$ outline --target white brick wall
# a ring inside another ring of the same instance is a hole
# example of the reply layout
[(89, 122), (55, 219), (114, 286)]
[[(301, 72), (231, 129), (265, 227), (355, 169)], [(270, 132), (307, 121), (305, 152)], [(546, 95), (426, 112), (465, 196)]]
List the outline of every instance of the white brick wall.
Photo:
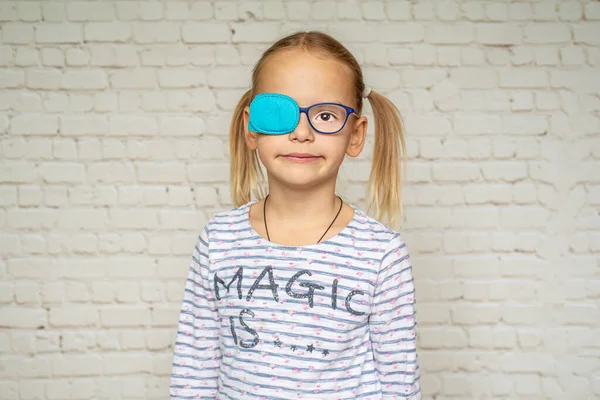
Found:
[[(410, 160), (404, 196), (406, 219), (403, 233), (412, 251), (417, 281), (420, 356), (423, 372), (422, 384), (427, 399), (600, 399), (600, 1), (451, 1), (224, 1), (5, 1), (0, 2), (0, 228), (0, 400), (108, 399), (166, 399), (173, 339), (186, 271), (196, 235), (212, 213), (229, 207), (227, 126), (233, 107), (249, 81), (250, 69), (270, 41), (297, 29), (325, 29), (346, 43), (364, 66), (368, 84), (390, 96), (402, 110), (406, 119)], [(340, 192), (362, 207), (370, 153), (344, 166)]]

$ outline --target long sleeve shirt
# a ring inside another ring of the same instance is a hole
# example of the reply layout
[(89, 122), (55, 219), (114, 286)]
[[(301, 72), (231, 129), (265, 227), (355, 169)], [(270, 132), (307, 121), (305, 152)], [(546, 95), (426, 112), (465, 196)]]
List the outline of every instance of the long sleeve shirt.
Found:
[(170, 391), (171, 399), (396, 399), (421, 399), (415, 333), (415, 295), (410, 257), (401, 236), (356, 208), (352, 221), (335, 236), (318, 244), (305, 246), (282, 246), (263, 239), (250, 225), (249, 204), (215, 215), (201, 233), (194, 250), (185, 289), (175, 345)]

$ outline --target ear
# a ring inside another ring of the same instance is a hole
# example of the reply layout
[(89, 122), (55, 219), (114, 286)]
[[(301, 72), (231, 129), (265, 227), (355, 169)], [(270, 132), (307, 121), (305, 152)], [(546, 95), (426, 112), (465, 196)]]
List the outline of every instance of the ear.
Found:
[(364, 116), (360, 116), (354, 125), (348, 145), (346, 152), (350, 157), (357, 157), (361, 153), (364, 146), (367, 132), (368, 122), (367, 118)]
[(249, 106), (244, 107), (243, 117), (244, 131), (245, 141), (247, 145), (250, 150), (256, 150), (258, 146), (257, 141), (257, 133), (252, 131), (248, 130), (248, 124), (250, 115), (249, 114)]

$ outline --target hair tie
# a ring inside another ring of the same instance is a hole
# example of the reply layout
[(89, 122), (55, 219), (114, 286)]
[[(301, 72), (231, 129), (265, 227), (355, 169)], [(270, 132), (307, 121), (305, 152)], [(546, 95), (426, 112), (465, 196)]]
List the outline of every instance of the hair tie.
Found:
[(372, 88), (370, 87), (365, 87), (365, 88), (362, 95), (363, 97), (364, 98), (368, 98), (372, 91)]

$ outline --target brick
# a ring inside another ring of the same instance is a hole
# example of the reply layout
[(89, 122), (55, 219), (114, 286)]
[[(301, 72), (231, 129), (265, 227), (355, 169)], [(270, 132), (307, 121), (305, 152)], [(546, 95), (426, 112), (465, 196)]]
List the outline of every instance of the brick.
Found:
[(562, 3), (561, 3), (559, 7), (559, 11), (560, 19), (566, 21), (576, 21), (581, 19), (583, 11), (580, 3), (573, 1), (567, 1)]
[(12, 186), (4, 185), (0, 187), (0, 205), (5, 206), (16, 205), (17, 203), (17, 192), (16, 187)]
[(189, 18), (193, 20), (208, 20), (212, 18), (214, 14), (213, 5), (208, 1), (194, 1), (191, 5), (190, 9)]
[(206, 124), (202, 118), (196, 117), (162, 117), (160, 120), (160, 130), (163, 134), (171, 136), (196, 136), (203, 134), (206, 130)]
[(487, 45), (513, 45), (520, 44), (523, 39), (523, 35), (522, 28), (516, 25), (504, 24), (486, 24), (488, 25), (483, 25), (476, 28), (476, 37), (478, 42)]
[(60, 82), (62, 78), (61, 72), (55, 69), (33, 69), (27, 71), (26, 75), (27, 79), (27, 87), (34, 89), (58, 89), (60, 86)]
[(12, 134), (23, 135), (55, 135), (58, 131), (58, 123), (57, 118), (53, 116), (37, 115), (33, 115), (22, 115), (13, 117), (11, 122), (10, 131)]
[(205, 83), (205, 76), (203, 71), (184, 69), (162, 69), (158, 74), (158, 81), (161, 88), (191, 88), (200, 86)]
[(86, 308), (74, 308), (71, 307), (67, 308), (52, 308), (49, 312), (49, 322), (52, 327), (86, 327), (95, 326), (98, 321), (98, 316), (96, 312), (90, 312), (90, 310)]
[(231, 28), (233, 33), (232, 40), (233, 43), (270, 43), (278, 39), (281, 33), (280, 30), (280, 25), (277, 23), (262, 22), (259, 24), (248, 23), (240, 24), (233, 23)]
[(141, 20), (145, 20), (154, 21), (162, 19), (164, 12), (164, 8), (163, 4), (156, 2), (151, 2), (147, 3), (141, 3), (140, 8), (139, 15)]
[(85, 181), (85, 169), (83, 165), (75, 163), (63, 162), (65, 163), (54, 163), (49, 162), (40, 164), (39, 173), (44, 181), (50, 183), (81, 183)]
[(117, 282), (115, 285), (115, 296), (116, 300), (120, 303), (138, 303), (140, 299), (139, 291), (139, 286), (138, 282), (134, 281), (126, 281), (122, 282)]
[(68, 44), (79, 43), (83, 41), (82, 26), (75, 24), (43, 24), (36, 27), (36, 36), (35, 38), (36, 42), (45, 44), (47, 43)]
[(135, 179), (135, 171), (132, 165), (128, 163), (118, 162), (100, 162), (98, 163), (90, 163), (88, 166), (88, 178), (90, 182), (99, 183), (120, 183), (133, 182)]
[(153, 371), (152, 366), (152, 357), (148, 356), (142, 356), (136, 355), (135, 357), (125, 354), (114, 354), (109, 356), (104, 357), (103, 369), (107, 375), (116, 375), (139, 374), (150, 373)]
[(413, 15), (416, 20), (429, 20), (433, 19), (435, 14), (434, 11), (434, 3), (429, 1), (418, 3), (413, 5)]
[(226, 24), (220, 23), (187, 23), (182, 26), (182, 38), (184, 43), (226, 43), (230, 41), (232, 33), (228, 28)]
[(600, 23), (588, 23), (584, 25), (578, 25), (573, 27), (574, 39), (574, 44), (584, 44), (589, 45), (596, 46), (600, 45), (600, 39), (598, 36), (598, 31), (600, 28)]
[(388, 49), (388, 60), (391, 65), (402, 65), (411, 64), (413, 59), (413, 55), (412, 50), (408, 49), (401, 49), (393, 47)]
[(5, 306), (0, 309), (0, 327), (4, 328), (31, 329), (36, 329), (40, 326), (45, 326), (47, 319), (45, 310), (25, 307)]
[(137, 163), (137, 176), (139, 181), (148, 183), (152, 182), (161, 183), (180, 183), (184, 181), (186, 176), (185, 167), (183, 164), (167, 163)]
[(14, 63), (13, 62), (13, 50), (11, 47), (7, 46), (0, 46), (0, 65), (3, 66), (9, 66)]
[(190, 16), (190, 9), (187, 3), (180, 1), (173, 1), (166, 4), (165, 15), (166, 19), (171, 20), (187, 20)]
[(582, 65), (585, 64), (585, 60), (586, 58), (584, 50), (580, 47), (572, 47), (560, 48), (560, 58), (563, 65), (570, 66)]
[(169, 307), (171, 308), (163, 307), (160, 308), (156, 307), (152, 310), (152, 327), (168, 327), (178, 322), (178, 318), (177, 314), (180, 308), (179, 306)]
[(150, 312), (148, 309), (139, 307), (138, 308), (124, 307), (118, 307), (120, 308), (104, 309), (100, 310), (100, 315), (101, 325), (104, 327), (145, 327), (150, 321)]
[(472, 135), (475, 134), (493, 134), (500, 133), (502, 129), (502, 121), (499, 117), (493, 116), (477, 116), (457, 116), (454, 120), (454, 132), (458, 134)]
[(489, 3), (491, 4), (486, 4), (485, 9), (485, 14), (488, 19), (495, 22), (500, 21), (506, 21), (508, 18), (508, 8), (507, 4), (497, 3)]
[(402, 78), (405, 87), (412, 88), (429, 88), (442, 81), (447, 77), (447, 72), (442, 69), (428, 68), (430, 69), (418, 68), (420, 69), (412, 68), (408, 68), (403, 71)]
[(146, 69), (140, 69), (136, 70), (125, 70), (119, 71), (113, 74), (110, 79), (111, 88), (119, 89), (152, 89), (156, 87), (157, 81), (155, 71)]
[(482, 4), (478, 3), (466, 3), (461, 5), (461, 9), (466, 19), (470, 21), (479, 21), (484, 20), (484, 8)]
[(136, 43), (140, 43), (144, 44), (151, 43), (175, 43), (181, 40), (181, 31), (180, 24), (168, 22), (150, 22), (146, 23), (136, 23), (134, 26), (134, 32), (133, 37)]
[[(378, 28), (378, 40), (384, 43), (408, 43), (419, 42), (424, 40), (426, 32), (425, 27), (421, 24), (406, 22), (408, 23), (396, 24), (380, 24)], [(370, 38), (366, 37), (369, 42)]]
[(512, 115), (514, 116), (504, 117), (503, 123), (505, 132), (509, 134), (532, 135), (544, 135), (548, 130), (548, 123), (546, 117), (542, 116), (530, 116)]
[(174, 186), (169, 187), (169, 204), (175, 206), (181, 206), (190, 205), (194, 203), (193, 189), (189, 188), (182, 188)]
[(63, 135), (75, 136), (86, 135), (100, 135), (108, 132), (108, 121), (106, 116), (94, 116), (90, 115), (88, 116), (60, 116), (60, 133)]
[(346, 20), (359, 20), (362, 16), (362, 12), (359, 4), (351, 3), (340, 3), (342, 4), (337, 4), (337, 8), (336, 13), (338, 18), (343, 21)]
[(0, 88), (17, 88), (23, 86), (25, 81), (24, 79), (24, 75), (22, 71), (14, 70), (5, 70), (0, 72)]
[(462, 25), (458, 24), (450, 25), (435, 24), (428, 27), (425, 33), (425, 39), (428, 43), (437, 44), (464, 44), (472, 42), (475, 40), (475, 34), (473, 28), (469, 25)]
[(556, 46), (537, 46), (534, 51), (535, 63), (538, 65), (548, 65), (552, 66), (559, 65), (560, 61), (558, 55), (558, 50)]
[(94, 22), (85, 24), (84, 31), (84, 37), (87, 42), (124, 42), (128, 40), (132, 37), (132, 29), (130, 24), (121, 22)]
[(544, 71), (530, 69), (510, 70), (506, 69), (500, 71), (500, 86), (510, 88), (522, 88), (526, 87), (530, 88), (541, 87), (546, 87), (548, 84), (548, 74)]
[(152, 135), (156, 133), (158, 129), (156, 119), (149, 117), (127, 116), (115, 116), (110, 118), (109, 125), (109, 132), (114, 135)]
[[(505, 227), (512, 227), (517, 228), (522, 227), (525, 225), (529, 227), (543, 227), (548, 217), (548, 211), (545, 209), (537, 207), (514, 207), (510, 208), (502, 209), (502, 225)], [(526, 220), (522, 219), (526, 217)]]
[(533, 11), (531, 4), (527, 3), (512, 3), (508, 5), (508, 16), (509, 20), (516, 21), (527, 21), (531, 19)]
[(18, 188), (19, 192), (18, 191), (19, 199), (19, 205), (24, 206), (29, 206), (40, 205), (42, 200), (42, 189), (38, 186), (27, 186), (23, 185)]
[(0, 21), (4, 22), (5, 21), (10, 21), (17, 20), (18, 18), (17, 10), (14, 4), (8, 3), (4, 3), (0, 5)]
[(514, 182), (527, 178), (527, 165), (523, 163), (502, 163), (489, 163), (482, 166), (482, 171), (484, 178), (489, 181), (497, 181)]
[(370, 21), (374, 21), (385, 20), (386, 18), (383, 2), (370, 2), (368, 3), (364, 3), (360, 6), (362, 6), (362, 14), (365, 20)]
[(8, 356), (4, 358), (6, 366), (5, 368), (4, 375), (9, 378), (17, 378), (22, 379), (31, 378), (27, 381), (31, 381), (35, 378), (50, 378), (50, 365), (47, 358), (38, 357), (35, 358), (31, 357), (23, 357), (22, 355), (18, 357)]
[[(14, 287), (15, 300), (17, 304), (39, 304), (39, 294), (38, 285), (32, 282), (17, 282)], [(22, 240), (26, 242), (26, 239)]]
[(450, 78), (453, 83), (456, 83), (459, 88), (475, 89), (482, 88), (495, 88), (498, 84), (498, 76), (496, 71), (487, 69), (465, 68), (459, 68), (461, 69), (456, 69), (451, 72)]
[(534, 24), (529, 24), (524, 27), (524, 42), (536, 44), (541, 43), (563, 43), (569, 41), (571, 38), (571, 34), (568, 26), (563, 24), (541, 23)]
[(547, 2), (543, 3), (538, 3), (533, 5), (533, 21), (541, 21), (556, 20), (557, 16), (557, 10), (556, 3), (552, 2)]
[(232, 21), (238, 19), (238, 11), (237, 4), (233, 3), (222, 3), (215, 6), (214, 15), (217, 20)]
[(586, 21), (587, 20), (600, 20), (600, 6), (599, 4), (595, 2), (590, 2), (592, 3), (586, 3), (584, 7), (584, 12)]
[(208, 74), (207, 81), (209, 86), (216, 88), (248, 88), (250, 78), (247, 68), (231, 67), (222, 67), (217, 69), (211, 69)]
[[(23, 252), (30, 255), (41, 254), (46, 254), (46, 245), (44, 237), (37, 235), (24, 235), (21, 240)], [(32, 296), (37, 296), (37, 291), (28, 293)]]
[(97, 70), (67, 70), (63, 75), (61, 81), (61, 87), (65, 89), (74, 90), (86, 90), (103, 89), (107, 87), (108, 83), (106, 75), (103, 71)]
[(19, 391), (17, 382), (0, 382), (0, 391), (5, 399), (15, 399), (19, 398), (18, 395), (18, 391)]
[(35, 181), (39, 177), (33, 165), (22, 162), (14, 161), (16, 162), (7, 162), (0, 165), (0, 171), (2, 171), (2, 182), (9, 183), (20, 183), (31, 182)]
[(391, 26), (378, 24), (382, 28), (378, 30), (371, 24), (358, 25), (354, 22), (347, 22), (343, 21), (336, 24), (336, 29), (341, 37), (347, 38), (346, 40), (358, 43), (378, 42), (389, 43), (390, 39), (392, 41), (399, 39), (388, 35), (389, 31), (385, 29), (392, 30)]
[(162, 235), (160, 236), (153, 236), (149, 239), (148, 246), (148, 250), (149, 254), (154, 255), (158, 255), (165, 256), (171, 254), (172, 241), (171, 237)]
[(20, 67), (35, 66), (39, 65), (38, 53), (36, 49), (22, 48), (18, 48), (15, 58), (15, 64)]
[(122, 1), (116, 4), (117, 18), (121, 20), (128, 21), (134, 20), (139, 18), (140, 12), (140, 7), (138, 3), (134, 1)]
[(20, 23), (3, 23), (2, 28), (2, 38), (4, 44), (26, 44), (32, 42), (34, 38), (34, 29), (33, 25)]
[(54, 376), (61, 377), (94, 376), (100, 376), (102, 373), (102, 356), (91, 354), (70, 354), (68, 355), (60, 355), (54, 356), (51, 360), (51, 365)]
[(453, 323), (460, 325), (473, 325), (494, 324), (500, 321), (502, 309), (494, 305), (465, 305), (456, 305), (452, 307), (451, 313)]
[(73, 48), (75, 49), (66, 49), (66, 64), (70, 66), (84, 66), (88, 65), (90, 58), (88, 52), (83, 49)]
[(42, 5), (42, 14), (44, 21), (51, 22), (62, 22), (67, 20), (67, 15), (66, 11), (65, 4), (60, 3), (56, 2), (44, 2)]

